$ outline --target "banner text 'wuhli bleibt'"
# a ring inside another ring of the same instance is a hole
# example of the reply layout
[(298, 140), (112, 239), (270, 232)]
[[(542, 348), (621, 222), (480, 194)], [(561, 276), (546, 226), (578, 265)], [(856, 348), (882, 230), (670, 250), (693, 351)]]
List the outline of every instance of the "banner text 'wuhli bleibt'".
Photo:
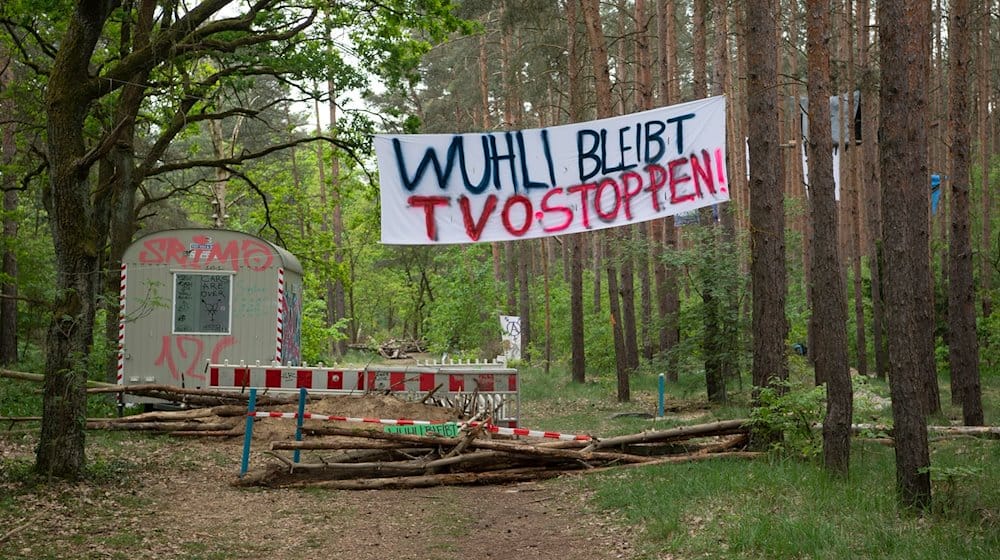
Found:
[(403, 245), (465, 243), (526, 239), (614, 227), (674, 215), (730, 199), (725, 162), (725, 98), (721, 96), (618, 117), (548, 128), (489, 133), (406, 135), (378, 135), (374, 141), (381, 175), (382, 243)]

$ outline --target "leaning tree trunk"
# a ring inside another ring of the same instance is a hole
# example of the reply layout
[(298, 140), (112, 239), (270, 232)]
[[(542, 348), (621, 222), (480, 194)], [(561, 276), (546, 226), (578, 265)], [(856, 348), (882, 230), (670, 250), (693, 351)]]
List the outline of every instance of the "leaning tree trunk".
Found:
[(84, 455), (87, 363), (92, 343), (97, 283), (99, 275), (99, 253), (108, 225), (99, 223), (105, 201), (92, 197), (88, 164), (83, 160), (87, 150), (83, 137), (84, 123), (90, 104), (97, 94), (88, 85), (90, 60), (110, 9), (105, 3), (90, 2), (79, 6), (73, 14), (53, 64), (45, 97), (47, 123), (47, 145), (50, 164), (50, 197), (48, 209), (57, 271), (53, 315), (47, 337), (47, 354), (43, 395), (43, 416), (36, 456), (36, 470), (43, 475), (76, 480), (82, 475), (85, 459)]
[(950, 106), (949, 117), (952, 136), (950, 151), (952, 168), (950, 172), (951, 196), (951, 227), (949, 263), (948, 319), (949, 325), (949, 358), (953, 399), (957, 396), (963, 411), (963, 424), (968, 425), (982, 425), (984, 421), (980, 383), (978, 343), (977, 339), (970, 217), (970, 194), (971, 138), (968, 122), (968, 69), (972, 29), (969, 21), (971, 12), (969, 0), (952, 0), (949, 21)]
[[(926, 348), (931, 339), (924, 333), (933, 330), (924, 297), (929, 284), (927, 263), (929, 254), (928, 197), (923, 178), (928, 177), (926, 114), (928, 107), (926, 84), (929, 53), (930, 22), (929, 5), (921, 0), (899, 0), (878, 3), (881, 80), (880, 97), (881, 116), (880, 143), (880, 162), (883, 202), (882, 209), (885, 261), (886, 328), (895, 441), (897, 490), (901, 504), (907, 508), (926, 509), (931, 503), (930, 464), (922, 383), (930, 374), (933, 364), (926, 363), (933, 350)], [(912, 177), (922, 178), (916, 184)]]

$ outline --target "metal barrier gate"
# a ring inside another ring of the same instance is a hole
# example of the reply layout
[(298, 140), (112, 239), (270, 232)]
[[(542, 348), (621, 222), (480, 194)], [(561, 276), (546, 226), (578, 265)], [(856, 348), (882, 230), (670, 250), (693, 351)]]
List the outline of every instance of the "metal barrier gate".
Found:
[(406, 366), (374, 365), (359, 367), (297, 366), (227, 364), (207, 364), (208, 388), (220, 390), (241, 390), (247, 388), (256, 388), (275, 393), (294, 393), (303, 387), (313, 394), (336, 394), (359, 395), (371, 393), (389, 393), (408, 401), (422, 401), (433, 391), (431, 396), (424, 402), (458, 410), (471, 417), (482, 412), (493, 418), (492, 422), (498, 426), (517, 427), (519, 416), (519, 391), (517, 370), (501, 362), (477, 363), (429, 363)]

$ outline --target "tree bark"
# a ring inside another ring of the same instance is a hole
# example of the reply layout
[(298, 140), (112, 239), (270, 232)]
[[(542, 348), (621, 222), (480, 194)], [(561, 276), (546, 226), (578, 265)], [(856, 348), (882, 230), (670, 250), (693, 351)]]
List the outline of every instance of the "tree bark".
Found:
[(991, 255), (992, 239), (992, 220), (990, 174), (987, 170), (992, 169), (991, 160), (991, 144), (990, 123), (996, 121), (996, 116), (990, 119), (990, 95), (991, 57), (992, 49), (990, 27), (993, 20), (992, 1), (983, 4), (985, 13), (979, 14), (979, 37), (978, 62), (979, 71), (977, 76), (979, 139), (980, 184), (982, 215), (982, 224), (979, 245), (980, 260), (979, 264), (980, 274), (979, 278), (982, 316), (987, 319), (992, 313), (992, 266), (987, 255)]
[(968, 124), (968, 67), (970, 60), (970, 47), (973, 30), (970, 21), (971, 9), (969, 0), (952, 0), (949, 21), (950, 108), (949, 118), (952, 137), (950, 146), (951, 224), (949, 263), (948, 317), (949, 327), (949, 360), (953, 400), (957, 397), (963, 411), (963, 424), (968, 425), (982, 425), (984, 421), (980, 382), (978, 341), (976, 330), (976, 301), (974, 284), (970, 219), (970, 196), (971, 137)]
[[(642, 348), (642, 356), (647, 362), (653, 358), (654, 352), (652, 331), (654, 327), (652, 320), (652, 280), (650, 272), (650, 250), (654, 245), (654, 232), (659, 224), (645, 223), (638, 229), (640, 238), (639, 249), (636, 256), (636, 265), (640, 282), (640, 317)], [(634, 8), (636, 27), (636, 58), (637, 62), (635, 104), (639, 111), (653, 109), (653, 98), (651, 66), (652, 56), (649, 44), (650, 31), (649, 26), (651, 19), (648, 13), (645, 0), (636, 0)]]
[(824, 0), (808, 0), (807, 39), (809, 119), (809, 197), (814, 236), (811, 261), (813, 313), (811, 319), (816, 340), (812, 349), (817, 384), (827, 383), (827, 406), (823, 429), (824, 462), (827, 469), (838, 476), (846, 476), (849, 468), (852, 399), (847, 350), (847, 310), (838, 240), (838, 224), (832, 161), (831, 119), (828, 100), (830, 96), (830, 47), (829, 4)]
[[(339, 155), (336, 149), (331, 149), (330, 176), (330, 189), (328, 197), (333, 250), (333, 264), (332, 285), (333, 309), (332, 324), (348, 318), (347, 336), (334, 341), (334, 351), (339, 358), (346, 354), (348, 343), (356, 342), (357, 325), (355, 320), (347, 316), (345, 277), (344, 263), (345, 259), (344, 230), (341, 198), (339, 192), (340, 168)], [(335, 85), (332, 80), (328, 80), (327, 87), (329, 98), (329, 115), (331, 136), (337, 136), (337, 106)]]
[[(858, 26), (859, 67), (862, 73), (860, 81), (862, 121), (862, 180), (859, 186), (863, 192), (865, 215), (865, 232), (870, 283), (870, 295), (872, 302), (872, 334), (876, 377), (885, 379), (888, 365), (887, 349), (885, 342), (882, 278), (881, 270), (882, 258), (881, 190), (879, 170), (879, 148), (877, 137), (879, 126), (879, 103), (877, 85), (877, 72), (869, 60), (868, 54), (871, 47), (870, 30), (867, 23)], [(858, 0), (858, 22), (868, 22), (870, 14), (870, 0)]]
[(100, 249), (107, 231), (107, 223), (100, 223), (106, 200), (92, 200), (88, 166), (80, 167), (87, 150), (84, 140), (83, 129), (90, 102), (97, 96), (93, 90), (83, 87), (91, 80), (88, 71), (92, 54), (114, 2), (93, 0), (79, 3), (70, 20), (52, 67), (45, 96), (48, 135), (47, 144), (50, 164), (49, 211), (57, 273), (53, 317), (47, 335), (46, 373), (43, 392), (43, 417), (35, 466), (40, 475), (74, 480), (82, 476), (84, 465), (84, 422), (86, 403), (84, 388), (87, 372), (82, 357), (89, 355), (92, 343)]
[[(18, 292), (17, 281), (18, 275), (17, 258), (13, 248), (18, 237), (18, 222), (16, 216), (18, 205), (18, 195), (14, 173), (3, 173), (0, 182), (3, 193), (3, 216), (2, 225), (4, 240), (2, 251), (2, 267), (0, 273), (11, 280), (3, 282), (0, 288), (0, 367), (16, 363), (18, 359), (17, 344), (18, 305), (17, 298)], [(15, 140), (16, 124), (11, 120), (0, 124), (0, 165), (6, 167), (11, 165), (16, 155), (16, 144)], [(13, 65), (0, 49), (0, 92), (6, 94), (6, 90), (13, 81)], [(14, 115), (13, 102), (4, 96), (0, 100), (0, 114)]]
[(931, 504), (930, 465), (922, 382), (931, 375), (932, 365), (927, 362), (933, 351), (925, 331), (934, 332), (925, 301), (930, 282), (929, 268), (928, 198), (924, 178), (928, 177), (926, 116), (928, 108), (926, 84), (929, 57), (930, 17), (929, 3), (917, 0), (878, 3), (881, 80), (880, 94), (881, 124), (879, 135), (885, 247), (886, 324), (893, 419), (896, 432), (896, 479), (900, 503), (906, 508), (925, 509)]
[[(666, 375), (668, 381), (676, 382), (678, 378), (678, 368), (679, 360), (674, 350), (679, 342), (679, 311), (680, 307), (676, 276), (676, 268), (668, 263), (667, 256), (676, 250), (677, 234), (673, 216), (668, 216), (660, 222), (662, 234), (653, 240), (657, 249), (654, 264), (659, 325), (659, 338), (658, 351), (667, 356)], [(667, 0), (657, 3), (657, 26), (659, 38), (659, 96), (661, 105), (669, 105), (679, 100), (673, 93), (674, 75), (676, 67), (676, 38), (674, 0)]]
[[(581, 383), (585, 382), (585, 355), (583, 281), (583, 247), (588, 237), (584, 234), (575, 234), (566, 237), (569, 248), (570, 321), (571, 367), (572, 382)], [(568, 0), (566, 4), (568, 81), (567, 88), (569, 93), (568, 108), (570, 122), (582, 121), (581, 62), (577, 42), (578, 17), (577, 16), (578, 0)]]
[[(598, 0), (583, 0), (582, 11), (587, 31), (588, 42), (590, 47), (593, 66), (596, 78), (595, 91), (597, 102), (597, 118), (604, 118), (612, 116), (611, 85), (607, 47), (602, 26)], [(629, 389), (627, 357), (618, 291), (617, 264), (610, 246), (618, 236), (614, 231), (608, 231), (602, 236), (605, 240), (605, 263), (608, 279), (609, 310), (611, 314), (611, 324), (615, 351), (618, 386), (618, 401), (627, 402), (630, 398)]]
[(531, 267), (532, 247), (532, 241), (518, 241), (517, 246), (519, 255), (518, 260), (518, 283), (519, 289), (518, 306), (520, 318), (521, 356), (522, 360), (530, 363), (531, 357), (532, 330), (531, 325), (531, 306), (529, 272)]
[[(773, 0), (747, 0), (747, 82), (750, 185), (751, 272), (753, 297), (753, 313), (752, 317), (753, 345), (752, 381), (755, 388), (770, 386), (789, 377), (785, 344), (788, 328), (785, 307), (787, 288), (785, 245), (785, 220), (782, 185), (784, 184), (779, 142), (777, 95), (777, 50), (776, 46), (777, 6)], [(758, 431), (752, 434), (752, 445), (766, 447), (775, 435)]]

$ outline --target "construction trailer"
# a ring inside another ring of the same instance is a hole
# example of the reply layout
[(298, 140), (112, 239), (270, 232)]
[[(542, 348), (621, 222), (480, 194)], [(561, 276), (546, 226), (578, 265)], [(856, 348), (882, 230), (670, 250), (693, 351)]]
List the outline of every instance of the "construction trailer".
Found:
[[(302, 268), (297, 258), (286, 250), (258, 237), (234, 231), (207, 229), (176, 229), (152, 233), (135, 240), (125, 252), (121, 265), (118, 365), (118, 384), (158, 384), (194, 388), (208, 387), (208, 362), (259, 362), (295, 366), (301, 363)], [(152, 402), (147, 398), (126, 396), (126, 402)]]
[[(340, 394), (391, 393), (408, 400), (424, 400), (468, 412), (485, 410), (497, 425), (517, 427), (519, 412), (518, 372), (502, 361), (427, 363), (421, 366), (367, 365), (363, 367), (308, 365), (302, 362), (301, 349), (303, 270), (295, 255), (265, 240), (240, 232), (210, 229), (181, 229), (156, 232), (137, 239), (125, 252), (121, 272), (117, 383), (125, 385), (153, 384), (240, 392), (254, 386), (274, 393), (292, 393), (304, 388), (315, 394)], [(125, 394), (124, 403), (155, 403), (156, 399)]]

